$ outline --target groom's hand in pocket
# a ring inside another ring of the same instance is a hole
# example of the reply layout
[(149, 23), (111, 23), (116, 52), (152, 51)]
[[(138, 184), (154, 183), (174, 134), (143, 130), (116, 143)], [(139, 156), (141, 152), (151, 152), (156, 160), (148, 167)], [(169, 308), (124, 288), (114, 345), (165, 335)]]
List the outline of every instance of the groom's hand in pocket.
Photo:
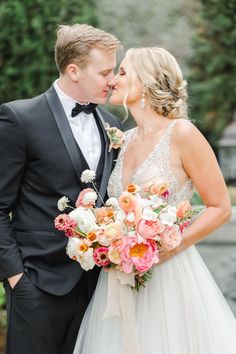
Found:
[(19, 273), (17, 274), (12, 276), (8, 278), (8, 282), (11, 288), (11, 289), (15, 289), (14, 288), (20, 279), (22, 277), (23, 273)]

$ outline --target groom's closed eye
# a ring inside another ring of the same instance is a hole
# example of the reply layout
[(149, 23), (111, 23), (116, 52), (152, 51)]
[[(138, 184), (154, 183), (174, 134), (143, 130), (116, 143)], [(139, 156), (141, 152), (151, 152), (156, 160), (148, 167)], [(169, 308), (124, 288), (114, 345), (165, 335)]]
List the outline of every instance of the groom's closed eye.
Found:
[(100, 73), (104, 76), (107, 76), (109, 74), (113, 71), (113, 69), (109, 69), (111, 70), (107, 70)]

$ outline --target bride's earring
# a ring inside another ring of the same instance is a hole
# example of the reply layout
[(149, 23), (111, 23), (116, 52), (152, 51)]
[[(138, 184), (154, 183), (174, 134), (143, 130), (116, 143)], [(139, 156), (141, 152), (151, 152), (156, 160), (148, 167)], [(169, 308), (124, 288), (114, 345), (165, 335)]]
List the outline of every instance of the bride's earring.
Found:
[(143, 90), (142, 95), (140, 102), (140, 107), (143, 109), (144, 108), (146, 103), (145, 100), (145, 90), (144, 92)]

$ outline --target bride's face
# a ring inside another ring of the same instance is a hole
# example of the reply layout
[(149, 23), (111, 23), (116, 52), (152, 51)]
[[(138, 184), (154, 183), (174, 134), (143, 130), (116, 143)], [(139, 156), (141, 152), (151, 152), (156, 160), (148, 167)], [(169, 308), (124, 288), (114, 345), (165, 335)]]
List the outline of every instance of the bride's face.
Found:
[(123, 105), (124, 100), (126, 97), (126, 103), (127, 107), (132, 105), (139, 104), (142, 94), (142, 84), (136, 72), (133, 70), (128, 72), (128, 69), (127, 64), (124, 58), (120, 66), (119, 71), (115, 78), (116, 83), (113, 88), (109, 100), (110, 103), (116, 105)]

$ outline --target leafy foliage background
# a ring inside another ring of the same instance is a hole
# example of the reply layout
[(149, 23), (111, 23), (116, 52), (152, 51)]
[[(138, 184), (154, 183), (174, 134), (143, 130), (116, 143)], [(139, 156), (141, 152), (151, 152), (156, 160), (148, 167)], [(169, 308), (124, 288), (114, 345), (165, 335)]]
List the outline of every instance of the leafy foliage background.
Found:
[(54, 61), (54, 46), (56, 38), (56, 27), (60, 24), (87, 23), (98, 26), (98, 22), (96, 14), (95, 0), (56, 0), (4, 0), (0, 5), (0, 76), (1, 80), (0, 91), (0, 102), (4, 102), (17, 99), (31, 97), (44, 91), (50, 86), (57, 76), (57, 70)]

